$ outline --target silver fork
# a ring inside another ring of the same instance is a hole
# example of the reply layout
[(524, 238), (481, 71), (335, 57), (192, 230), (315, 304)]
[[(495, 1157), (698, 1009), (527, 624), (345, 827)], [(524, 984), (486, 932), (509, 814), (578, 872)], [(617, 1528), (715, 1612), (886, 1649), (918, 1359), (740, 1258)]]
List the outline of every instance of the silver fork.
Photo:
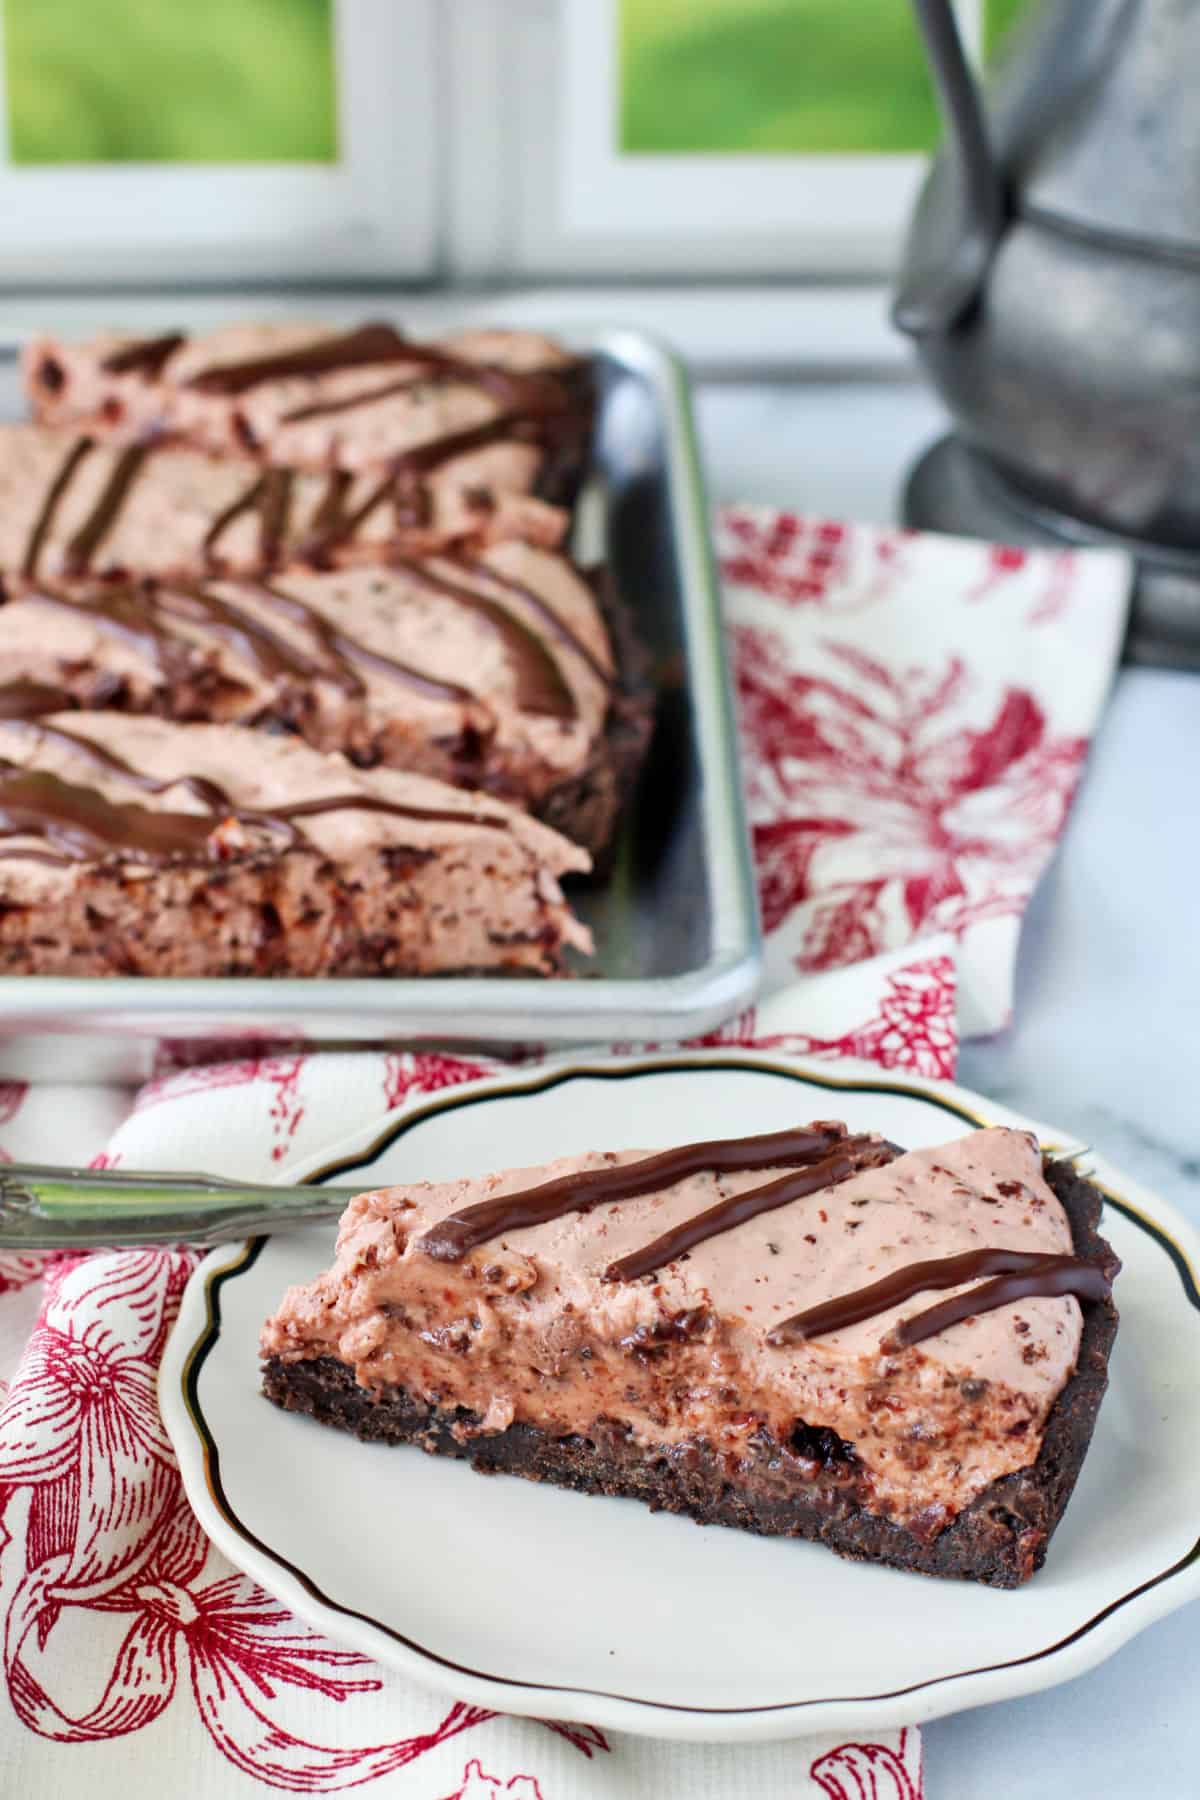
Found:
[(228, 1180), (204, 1174), (83, 1169), (35, 1164), (11, 1164), (0, 1167), (0, 1249), (24, 1250), (186, 1242), (211, 1246), (243, 1236), (272, 1233), (339, 1216), (350, 1196), (370, 1186), (273, 1186)]
[[(229, 1180), (205, 1174), (100, 1170), (33, 1164), (0, 1165), (0, 1249), (26, 1250), (185, 1242), (211, 1246), (244, 1236), (265, 1235), (338, 1217), (350, 1198), (371, 1186), (274, 1186)], [(1088, 1146), (1074, 1150), (1046, 1146), (1057, 1160), (1076, 1160), (1088, 1154)]]

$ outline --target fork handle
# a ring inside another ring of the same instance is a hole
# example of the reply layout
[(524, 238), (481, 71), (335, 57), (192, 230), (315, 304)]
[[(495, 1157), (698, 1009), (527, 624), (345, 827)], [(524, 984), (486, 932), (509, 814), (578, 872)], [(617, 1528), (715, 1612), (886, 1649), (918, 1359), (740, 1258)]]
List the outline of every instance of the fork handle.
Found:
[(80, 1170), (16, 1164), (0, 1167), (0, 1244), (27, 1249), (183, 1242), (211, 1245), (244, 1235), (267, 1233), (339, 1215), (352, 1189), (266, 1186), (199, 1175)]

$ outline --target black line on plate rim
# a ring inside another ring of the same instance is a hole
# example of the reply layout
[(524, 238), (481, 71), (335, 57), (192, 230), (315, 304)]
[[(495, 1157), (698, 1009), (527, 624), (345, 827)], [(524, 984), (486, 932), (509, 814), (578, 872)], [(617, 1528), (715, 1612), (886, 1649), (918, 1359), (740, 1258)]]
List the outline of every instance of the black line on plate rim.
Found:
[(335, 1175), (346, 1173), (372, 1162), (417, 1124), (430, 1116), (496, 1097), (520, 1097), (549, 1091), (568, 1081), (577, 1079), (620, 1080), (634, 1075), (693, 1071), (698, 1068), (723, 1071), (764, 1073), (839, 1091), (899, 1094), (906, 1098), (926, 1099), (975, 1127), (984, 1123), (982, 1115), (941, 1095), (928, 1094), (906, 1085), (873, 1080), (842, 1080), (814, 1073), (802, 1075), (785, 1065), (737, 1058), (703, 1060), (688, 1058), (625, 1066), (577, 1065), (550, 1072), (535, 1081), (479, 1093), (477, 1085), (465, 1084), (462, 1091), (407, 1112), (385, 1127), (364, 1151), (341, 1157), (309, 1175), (307, 1182), (321, 1185)]
[[(1200, 1538), (1173, 1564), (1116, 1599), (1064, 1637), (1038, 1651), (1000, 1663), (981, 1665), (883, 1692), (724, 1708), (655, 1701), (607, 1690), (519, 1679), (482, 1671), (440, 1655), (377, 1618), (332, 1599), (309, 1575), (265, 1542), (238, 1517), (229, 1500), (220, 1473), (220, 1453), (199, 1402), (198, 1376), (221, 1330), (220, 1288), (254, 1266), (268, 1240), (261, 1237), (247, 1241), (236, 1260), (212, 1272), (205, 1281), (206, 1325), (185, 1359), (182, 1380), (184, 1401), (203, 1448), (205, 1481), (211, 1499), (233, 1531), (294, 1579), (309, 1596), (325, 1608), (366, 1625), (439, 1667), (497, 1686), (598, 1699), (685, 1716), (730, 1716), (798, 1711), (817, 1706), (870, 1705), (937, 1688), (947, 1683), (1021, 1667), (1052, 1657), (1082, 1639), (1119, 1610), (1200, 1561)], [(463, 1092), (406, 1113), (387, 1127), (364, 1152), (338, 1159), (307, 1177), (313, 1185), (371, 1162), (424, 1119), (466, 1105), (545, 1092), (573, 1079), (618, 1080), (634, 1076), (706, 1068), (720, 1071), (764, 1073), (811, 1085), (852, 1092), (892, 1094), (923, 1100), (978, 1128), (984, 1121), (980, 1114), (939, 1094), (901, 1084), (870, 1080), (842, 1080), (750, 1059), (729, 1058), (698, 1063), (691, 1059), (613, 1068), (577, 1066), (553, 1072), (536, 1082), (480, 1092), (470, 1083)], [(1200, 1313), (1200, 1291), (1186, 1255), (1161, 1226), (1105, 1187), (1105, 1200), (1164, 1249), (1176, 1269), (1189, 1304)]]

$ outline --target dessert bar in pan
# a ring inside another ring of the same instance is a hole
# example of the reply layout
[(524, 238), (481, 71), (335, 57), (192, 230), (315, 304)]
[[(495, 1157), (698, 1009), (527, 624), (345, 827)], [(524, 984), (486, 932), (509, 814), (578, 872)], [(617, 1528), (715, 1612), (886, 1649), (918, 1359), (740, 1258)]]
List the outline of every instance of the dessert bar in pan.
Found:
[(530, 492), (539, 459), (535, 448), (515, 438), (493, 435), (487, 441), (439, 443), (399, 455), (382, 471), (316, 471), (264, 466), (243, 456), (214, 457), (173, 445), (120, 447), (95, 437), (28, 424), (0, 425), (0, 576), (10, 581), (262, 572), (297, 560), (317, 566), (384, 561), (395, 555), (422, 555), (450, 546), (477, 546), (516, 537), (551, 546), (562, 543), (569, 515)]
[(179, 976), (560, 973), (566, 945), (588, 952), (591, 938), (562, 897), (559, 877), (589, 868), (587, 852), (501, 800), (393, 769), (359, 770), (338, 754), (324, 755), (294, 736), (251, 733), (238, 725), (178, 723), (106, 712), (72, 712), (0, 719), (0, 965), (6, 974)]
[(651, 733), (652, 697), (627, 632), (600, 590), (563, 556), (513, 540), (484, 549), (331, 571), (295, 566), (270, 575), (23, 583), (0, 609), (0, 711), (28, 710), (29, 684), (56, 689), (58, 706), (151, 713), (166, 718), (293, 730), (318, 749), (343, 752), (358, 766), (407, 769), (503, 797), (546, 819), (597, 856), (610, 844)]
[(40, 336), (23, 353), (23, 374), (34, 418), (43, 424), (76, 429), (126, 445), (169, 439), (222, 455), (248, 456), (300, 468), (356, 471), (384, 467), (419, 452), (446, 460), (458, 450), (495, 443), (523, 443), (529, 491), (557, 504), (570, 505), (582, 472), (593, 417), (590, 363), (537, 332), (475, 329), (427, 342), (414, 341), (388, 323), (371, 322), (348, 329), (303, 323), (236, 324), (192, 336), (178, 331), (143, 339), (109, 332), (78, 343)]

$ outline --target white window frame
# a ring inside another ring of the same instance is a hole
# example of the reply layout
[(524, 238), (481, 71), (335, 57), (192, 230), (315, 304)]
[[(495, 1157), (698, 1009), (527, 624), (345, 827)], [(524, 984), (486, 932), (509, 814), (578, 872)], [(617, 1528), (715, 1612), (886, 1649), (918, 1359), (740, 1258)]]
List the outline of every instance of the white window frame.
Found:
[[(129, 286), (155, 283), (417, 278), (433, 274), (437, 250), (438, 148), (437, 142), (435, 0), (334, 0), (339, 160), (328, 164), (148, 164), (13, 166), (0, 151), (0, 275), (8, 284), (50, 282)], [(4, 85), (0, 81), (0, 147), (7, 144)], [(203, 0), (169, 0), (170, 4), (203, 4)]]
[[(881, 276), (891, 272), (927, 162), (925, 155), (719, 155), (627, 154), (617, 146), (617, 0), (456, 0), (442, 17), (450, 38), (451, 252), (454, 272), (472, 277), (633, 275), (644, 279), (685, 274), (723, 278)], [(967, 50), (977, 58), (982, 36), (983, 0), (955, 0)]]

